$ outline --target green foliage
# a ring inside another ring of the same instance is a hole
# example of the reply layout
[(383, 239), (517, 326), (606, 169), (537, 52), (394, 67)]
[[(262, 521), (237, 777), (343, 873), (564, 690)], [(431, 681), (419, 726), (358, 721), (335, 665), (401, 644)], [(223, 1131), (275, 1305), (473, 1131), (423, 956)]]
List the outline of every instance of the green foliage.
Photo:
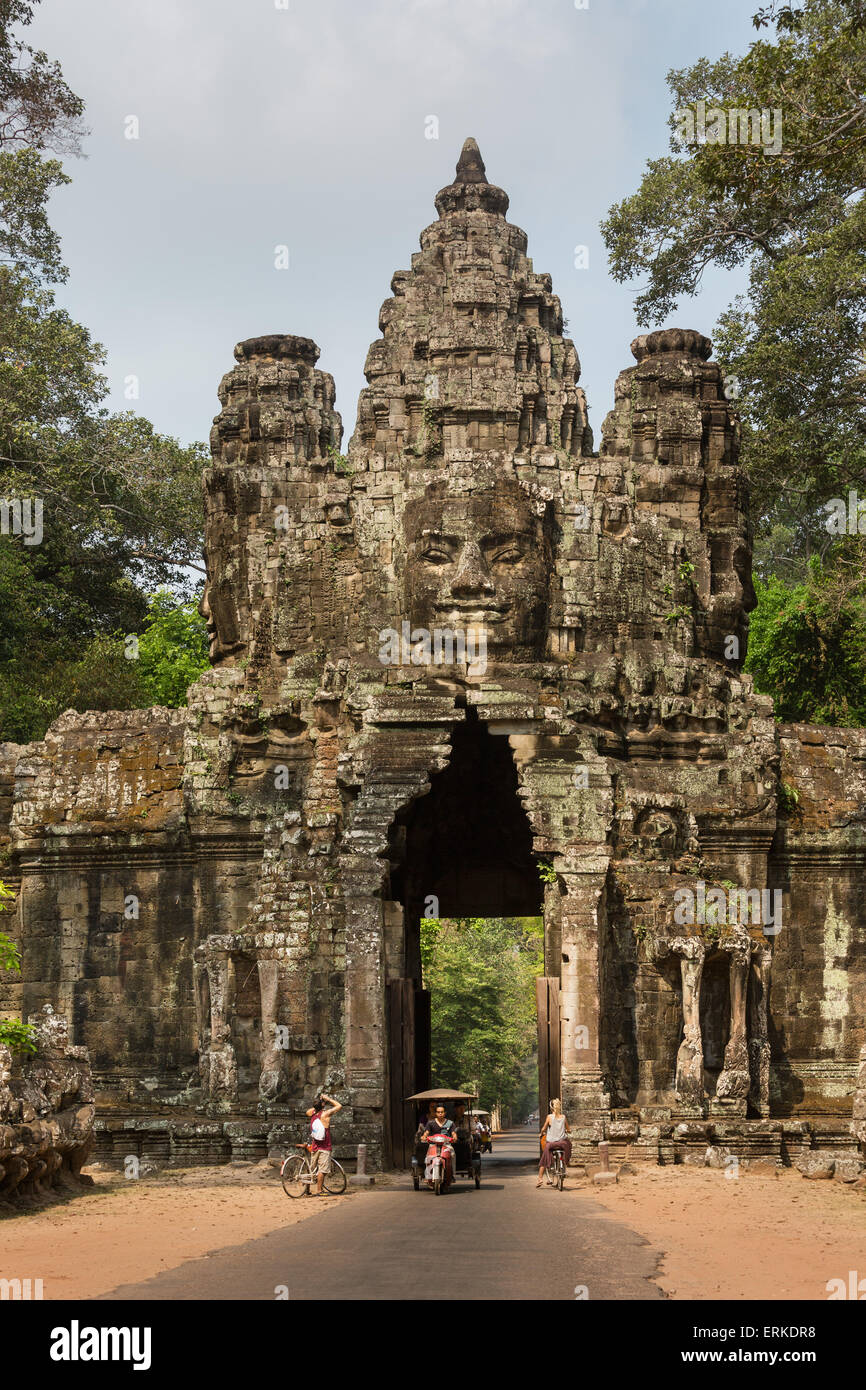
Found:
[[(756, 30), (774, 23), (779, 32), (794, 32), (801, 26), (804, 11), (783, 0), (771, 0), (770, 4), (762, 6), (753, 17), (753, 24)], [(855, 32), (866, 24), (866, 0), (838, 0), (839, 9), (847, 14), (841, 29)]]
[(548, 861), (541, 860), (538, 864), (538, 872), (541, 882), (545, 884), (555, 884), (557, 881), (557, 872), (554, 865)]
[(203, 445), (183, 446), (131, 412), (111, 414), (102, 405), (107, 391), (101, 346), (55, 302), (51, 285), (66, 278), (58, 240), (47, 218), (48, 197), (69, 181), (58, 160), (45, 157), (46, 150), (77, 152), (82, 104), (67, 87), (58, 66), (11, 35), (12, 28), (30, 23), (35, 5), (19, 0), (0, 0), (0, 498), (33, 500), (42, 507), (42, 541), (29, 546), (16, 535), (0, 535), (0, 737), (22, 740), (40, 736), (50, 719), (64, 707), (120, 708), (143, 704), (141, 679), (118, 650), (117, 633), (140, 632), (148, 611), (148, 592), (166, 583), (188, 598), (191, 568), (202, 571), (201, 471), (207, 456)]
[(692, 609), (686, 605), (679, 605), (679, 606), (665, 614), (665, 621), (669, 623), (674, 623), (683, 620), (687, 620), (692, 617)]
[[(9, 971), (17, 971), (20, 967), (20, 954), (14, 942), (4, 933), (0, 931), (0, 968)], [(0, 912), (5, 911), (14, 899), (16, 894), (0, 879)]]
[[(48, 651), (56, 657), (49, 665), (41, 651), (28, 648), (25, 623), (21, 623), (21, 651), (13, 650), (6, 661), (0, 661), (0, 738), (24, 743), (42, 737), (51, 721), (68, 708), (81, 711), (144, 708), (157, 704), (175, 708), (185, 704), (187, 688), (208, 666), (208, 645), (206, 623), (198, 613), (196, 600), (179, 601), (165, 589), (152, 595), (143, 615), (131, 608), (129, 634), (116, 631), (96, 634), (76, 648), (74, 641), (49, 643)], [(128, 635), (137, 635), (139, 659), (128, 658)], [(4, 569), (4, 548), (0, 544), (0, 591)]]
[(145, 629), (138, 641), (139, 652), (138, 665), (139, 674), (148, 703), (177, 707), (185, 704), (188, 687), (208, 668), (208, 640), (206, 622), (199, 613), (197, 602), (193, 600), (179, 604), (169, 592), (161, 591), (152, 596)]
[(758, 605), (751, 616), (748, 652), (745, 669), (753, 674), (757, 689), (774, 697), (776, 717), (780, 720), (851, 726), (866, 725), (866, 579), (861, 571), (852, 575), (848, 584), (840, 583), (840, 565), (826, 571), (818, 560), (813, 558), (805, 581), (789, 587), (776, 577), (756, 582)]
[(36, 1052), (37, 1046), (31, 1026), (18, 1020), (0, 1020), (0, 1044), (9, 1047), (11, 1051), (31, 1054)]
[(526, 1063), (536, 1047), (535, 979), (543, 970), (543, 919), (469, 919), (455, 920), (421, 919), (421, 954), (424, 985), (431, 991), (433, 1084), (467, 1088), (477, 1083), (483, 1105), (489, 1109), (496, 1103), (514, 1105), (525, 1086)]
[[(17, 1020), (0, 1020), (0, 1045), (5, 1045), (15, 1052), (36, 1052), (36, 1046), (32, 1027)], [(20, 968), (21, 958), (15, 943), (4, 933), (0, 930), (0, 969), (17, 972)], [(6, 910), (15, 895), (9, 887), (0, 880), (0, 911)]]
[(342, 454), (333, 444), (327, 446), (326, 452), (334, 467), (335, 473), (344, 476), (352, 476), (354, 472), (348, 456)]
[(0, 148), (0, 257), (7, 268), (23, 275), (34, 273), (56, 281), (65, 280), (67, 272), (61, 261), (59, 238), (49, 224), (45, 205), (54, 190), (71, 182), (58, 160), (45, 160), (32, 148), (10, 150)]
[[(714, 334), (716, 354), (725, 371), (738, 380), (736, 405), (742, 426), (741, 459), (751, 479), (756, 571), (766, 584), (775, 574), (798, 597), (785, 606), (790, 619), (797, 617), (808, 644), (805, 655), (762, 651), (755, 672), (786, 709), (812, 706), (826, 717), (851, 722), (851, 709), (863, 706), (852, 664), (859, 658), (864, 602), (851, 585), (847, 552), (827, 533), (824, 503), (864, 486), (866, 475), (866, 397), (863, 346), (866, 335), (866, 204), (863, 173), (866, 121), (862, 76), (866, 62), (865, 0), (807, 0), (798, 8), (775, 0), (759, 9), (754, 22), (760, 32), (776, 26), (740, 56), (728, 54), (669, 73), (671, 155), (649, 161), (638, 191), (612, 207), (602, 227), (615, 279), (642, 281), (635, 305), (641, 324), (662, 323), (683, 297), (698, 293), (706, 266), (748, 268), (749, 288), (721, 317)], [(769, 153), (758, 143), (682, 143), (679, 112), (694, 111), (701, 99), (708, 109), (781, 111), (781, 152)], [(792, 670), (820, 671), (821, 690), (795, 692)], [(844, 595), (845, 624), (837, 623), (825, 598), (831, 588)], [(814, 554), (823, 560), (824, 578), (817, 588), (808, 568)], [(803, 610), (800, 584), (812, 595)], [(784, 682), (776, 686), (770, 667)]]

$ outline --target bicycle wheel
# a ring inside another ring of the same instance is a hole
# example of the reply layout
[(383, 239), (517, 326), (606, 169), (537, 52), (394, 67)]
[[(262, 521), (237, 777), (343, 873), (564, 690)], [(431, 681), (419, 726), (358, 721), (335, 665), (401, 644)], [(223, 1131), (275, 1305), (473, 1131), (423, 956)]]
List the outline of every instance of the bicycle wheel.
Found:
[(562, 1191), (564, 1186), (565, 1168), (564, 1160), (560, 1157), (557, 1164), (557, 1177), (559, 1190)]
[(282, 1184), (287, 1195), (293, 1198), (301, 1197), (307, 1194), (310, 1189), (312, 1178), (306, 1158), (301, 1155), (291, 1155), (284, 1162), (281, 1169)]
[(323, 1187), (331, 1195), (340, 1195), (346, 1190), (347, 1182), (346, 1175), (339, 1163), (332, 1159), (330, 1170), (324, 1177)]

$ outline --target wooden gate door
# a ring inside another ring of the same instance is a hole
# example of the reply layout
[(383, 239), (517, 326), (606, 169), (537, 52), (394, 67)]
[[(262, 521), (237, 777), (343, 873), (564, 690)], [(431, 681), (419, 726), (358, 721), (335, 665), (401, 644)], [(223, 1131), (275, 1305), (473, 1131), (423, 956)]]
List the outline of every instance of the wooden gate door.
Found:
[(405, 1102), (405, 1097), (421, 1090), (428, 1089), (430, 1084), (430, 993), (419, 989), (413, 979), (391, 980), (388, 985), (389, 1105), (389, 1122), (391, 1142), (391, 1160), (394, 1166), (405, 1169), (410, 1166), (416, 1127), (416, 1104)]
[(536, 981), (536, 990), (538, 1025), (539, 1118), (540, 1126), (549, 1112), (550, 1102), (553, 1098), (561, 1098), (560, 1017), (560, 980), (556, 977), (539, 977)]

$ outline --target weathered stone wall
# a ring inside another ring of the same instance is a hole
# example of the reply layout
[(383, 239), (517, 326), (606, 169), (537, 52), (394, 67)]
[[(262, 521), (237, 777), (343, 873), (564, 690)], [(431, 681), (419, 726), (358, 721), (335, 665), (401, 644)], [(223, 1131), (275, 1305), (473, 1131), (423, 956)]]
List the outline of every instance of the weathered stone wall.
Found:
[(156, 710), (80, 715), (70, 711), (54, 722), (42, 743), (31, 745), (17, 760), (13, 831), (22, 886), (18, 915), (23, 949), (22, 988), (26, 1013), (50, 1003), (68, 1020), (76, 1040), (89, 1048), (96, 1077), (126, 1101), (129, 1085), (149, 1077), (154, 1084), (195, 1065), (194, 1011), (192, 993), (194, 873), (181, 789), (183, 740), (187, 711)]
[(776, 942), (772, 999), (773, 1092), (781, 1108), (802, 1111), (829, 1109), (844, 1112), (851, 1103), (861, 1047), (866, 1043), (866, 730), (780, 725), (782, 813), (771, 857), (771, 877), (784, 891), (787, 910), (785, 925)]

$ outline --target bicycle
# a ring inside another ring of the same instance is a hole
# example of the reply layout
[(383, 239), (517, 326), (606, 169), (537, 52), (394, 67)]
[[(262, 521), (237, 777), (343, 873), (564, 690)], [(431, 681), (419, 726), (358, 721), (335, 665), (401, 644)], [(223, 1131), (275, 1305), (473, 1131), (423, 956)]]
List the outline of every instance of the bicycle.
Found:
[(552, 1185), (558, 1186), (559, 1190), (563, 1191), (566, 1168), (563, 1152), (559, 1149), (554, 1149), (552, 1153), (550, 1169), (553, 1175)]
[[(312, 1149), (309, 1144), (299, 1144), (294, 1147), (305, 1152), (290, 1154), (284, 1160), (280, 1171), (283, 1188), (289, 1197), (296, 1198), (308, 1195), (317, 1179), (317, 1170), (313, 1166), (311, 1158)], [(339, 1163), (332, 1156), (329, 1171), (324, 1175), (323, 1188), (330, 1195), (339, 1195), (346, 1191), (347, 1181), (345, 1172)]]

